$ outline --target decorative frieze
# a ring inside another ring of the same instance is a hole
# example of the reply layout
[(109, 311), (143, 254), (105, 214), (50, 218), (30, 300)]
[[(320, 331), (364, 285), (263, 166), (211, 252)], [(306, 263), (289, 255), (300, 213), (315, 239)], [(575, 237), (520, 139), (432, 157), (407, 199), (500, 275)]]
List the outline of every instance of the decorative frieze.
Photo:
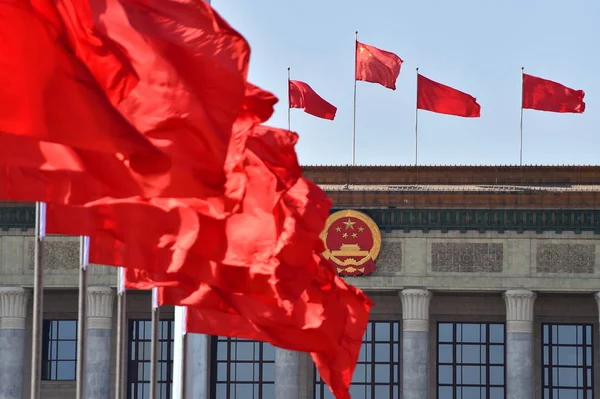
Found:
[(429, 331), (429, 308), (432, 295), (430, 291), (423, 289), (403, 289), (400, 293), (402, 304), (403, 331)]
[(432, 271), (437, 272), (480, 272), (497, 273), (502, 272), (503, 264), (503, 244), (499, 243), (433, 243), (431, 249)]
[(387, 241), (383, 240), (381, 250), (377, 259), (375, 263), (376, 265), (376, 272), (382, 272), (389, 273), (400, 272), (402, 269), (402, 242), (394, 241)]
[(536, 267), (537, 272), (544, 273), (563, 273), (590, 274), (594, 273), (595, 267), (595, 244), (546, 244), (538, 243), (536, 257), (537, 262)]
[[(75, 269), (79, 268), (79, 242), (73, 241), (53, 241), (46, 239), (43, 244), (44, 258), (44, 270)], [(28, 244), (28, 266), (30, 270), (34, 270), (34, 242), (32, 239)]]

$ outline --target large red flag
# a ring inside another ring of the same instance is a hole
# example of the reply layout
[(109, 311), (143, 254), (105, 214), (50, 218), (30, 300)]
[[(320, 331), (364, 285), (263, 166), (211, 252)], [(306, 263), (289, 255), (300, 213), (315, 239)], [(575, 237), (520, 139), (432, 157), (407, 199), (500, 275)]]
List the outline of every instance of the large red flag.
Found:
[(575, 90), (553, 81), (544, 79), (523, 73), (523, 84), (522, 107), (525, 109), (530, 109), (553, 112), (566, 113), (584, 113), (586, 104), (583, 102), (585, 94), (583, 90)]
[(332, 120), (335, 118), (337, 108), (322, 98), (307, 84), (303, 82), (295, 80), (289, 80), (289, 107), (304, 109), (305, 112), (316, 117)]
[(396, 81), (400, 73), (401, 66), (403, 62), (396, 54), (356, 41), (356, 53), (355, 76), (356, 80), (380, 84), (385, 87), (394, 90), (396, 89)]
[(29, 2), (4, 0), (0, 4), (0, 38), (0, 54), (0, 132), (32, 138), (38, 140), (63, 144), (76, 148), (120, 155), (128, 160), (132, 169), (142, 172), (165, 172), (169, 166), (169, 159), (146, 138), (137, 131), (111, 104), (101, 88), (86, 68), (64, 44), (64, 36), (60, 28), (34, 10)]
[(476, 98), (468, 94), (429, 79), (419, 74), (418, 73), (417, 90), (417, 108), (433, 112), (464, 117), (480, 117), (480, 105), (477, 103)]

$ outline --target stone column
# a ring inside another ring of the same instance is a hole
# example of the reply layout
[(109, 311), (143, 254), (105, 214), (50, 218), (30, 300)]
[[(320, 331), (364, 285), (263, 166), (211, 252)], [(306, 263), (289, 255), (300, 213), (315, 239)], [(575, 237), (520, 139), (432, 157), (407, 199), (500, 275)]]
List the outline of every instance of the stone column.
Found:
[(187, 334), (185, 339), (186, 351), (185, 359), (186, 365), (185, 370), (186, 376), (185, 381), (185, 397), (192, 399), (208, 399), (209, 382), (208, 379), (209, 369), (208, 364), (209, 336), (202, 334)]
[(286, 350), (276, 347), (275, 350), (275, 399), (300, 399), (300, 385), (299, 381), (300, 375), (300, 353), (298, 352)]
[(504, 293), (504, 298), (506, 306), (506, 394), (506, 399), (529, 399), (534, 397), (534, 341), (533, 330), (535, 293), (528, 290), (509, 290)]
[(17, 287), (0, 287), (0, 399), (22, 399), (23, 393), (23, 379), (25, 352), (25, 325), (27, 309), (28, 292), (25, 289)]
[(88, 307), (87, 312), (86, 345), (85, 344), (86, 357), (85, 376), (86, 374), (85, 393), (85, 399), (110, 399), (111, 395), (111, 383), (110, 379), (111, 365), (111, 352), (112, 316), (113, 308), (114, 292), (111, 288), (105, 287), (89, 287), (87, 294)]
[(403, 372), (402, 379), (402, 399), (428, 399), (429, 373), (429, 307), (432, 293), (424, 289), (406, 289), (400, 292), (402, 303), (403, 329), (402, 368)]

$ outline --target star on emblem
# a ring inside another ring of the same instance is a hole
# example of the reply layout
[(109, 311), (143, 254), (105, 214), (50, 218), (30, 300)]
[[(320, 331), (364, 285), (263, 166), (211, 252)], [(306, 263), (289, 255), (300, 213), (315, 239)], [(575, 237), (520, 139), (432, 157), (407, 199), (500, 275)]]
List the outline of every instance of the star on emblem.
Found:
[(364, 229), (362, 226), (358, 228), (359, 233), (360, 232), (363, 232), (364, 230)]
[(341, 232), (341, 227), (337, 226), (339, 227), (336, 227), (336, 232)]
[(346, 233), (345, 233), (341, 236), (344, 238), (348, 238), (348, 234)]
[(346, 230), (349, 229), (355, 230), (354, 229), (354, 224), (357, 223), (350, 220), (352, 219), (348, 218), (348, 220), (342, 224), (346, 225)]
[(353, 233), (352, 236), (353, 238), (357, 238), (357, 233)]

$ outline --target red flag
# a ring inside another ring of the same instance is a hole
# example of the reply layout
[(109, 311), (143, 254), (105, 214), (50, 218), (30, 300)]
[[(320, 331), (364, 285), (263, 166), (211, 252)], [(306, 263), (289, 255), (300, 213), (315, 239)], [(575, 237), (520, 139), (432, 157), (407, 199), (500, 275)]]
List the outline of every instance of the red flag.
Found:
[(433, 112), (464, 117), (480, 117), (480, 105), (476, 102), (476, 98), (470, 95), (445, 85), (436, 82), (418, 74), (417, 89), (417, 108)]
[(146, 138), (137, 131), (111, 104), (102, 90), (85, 67), (64, 44), (64, 37), (61, 29), (39, 14), (32, 8), (29, 2), (3, 1), (0, 5), (0, 18), (3, 22), (0, 26), (0, 36), (8, 39), (0, 41), (0, 88), (0, 132), (56, 143), (60, 143), (75, 148), (120, 155), (130, 160), (130, 168), (142, 172), (165, 172), (169, 167), (169, 159)]
[(385, 87), (393, 90), (397, 89), (395, 83), (400, 73), (401, 66), (403, 62), (396, 54), (386, 51), (377, 48), (357, 41), (356, 44), (356, 53), (355, 76), (356, 80), (380, 84)]
[(334, 120), (337, 108), (323, 99), (307, 84), (303, 82), (295, 80), (289, 80), (289, 107), (304, 109), (305, 112), (309, 114), (323, 119)]
[(544, 79), (526, 74), (523, 74), (523, 87), (522, 108), (527, 109), (563, 113), (584, 113), (586, 104), (583, 100), (585, 95), (584, 90), (575, 90), (553, 81)]

